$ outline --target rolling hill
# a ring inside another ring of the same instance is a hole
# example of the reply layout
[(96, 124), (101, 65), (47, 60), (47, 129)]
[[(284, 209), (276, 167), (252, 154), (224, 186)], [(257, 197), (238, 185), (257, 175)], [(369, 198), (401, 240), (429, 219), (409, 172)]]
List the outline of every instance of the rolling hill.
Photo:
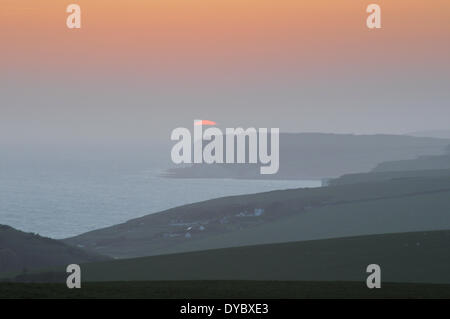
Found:
[(375, 167), (373, 171), (376, 172), (402, 171), (425, 170), (434, 170), (438, 169), (449, 170), (450, 168), (450, 154), (445, 155), (435, 156), (422, 156), (418, 158), (414, 159), (406, 160), (390, 161), (381, 163)]
[(63, 269), (69, 264), (76, 263), (83, 263), (107, 260), (110, 258), (97, 254), (89, 253), (56, 240), (29, 233), (22, 232), (8, 226), (0, 225), (0, 275), (23, 273), (39, 269), (49, 268), (55, 266), (64, 266)]
[(395, 179), (420, 179), (427, 178), (446, 177), (450, 178), (450, 169), (435, 169), (413, 170), (408, 170), (404, 170), (392, 171), (391, 170), (385, 171), (374, 171), (366, 173), (362, 173), (350, 174), (344, 175), (338, 178), (329, 180), (328, 183), (331, 186), (336, 186), (341, 185), (362, 183), (375, 182), (380, 182), (387, 181)]
[(148, 215), (122, 224), (90, 232), (65, 240), (66, 243), (114, 257), (125, 258), (238, 246), (341, 237), (386, 233), (450, 229), (450, 176), (431, 176), (418, 178), (400, 178), (311, 189), (296, 189), (222, 198), (174, 208), (160, 213)]
[[(369, 264), (380, 264), (382, 282), (441, 283), (450, 284), (450, 256), (448, 248), (450, 244), (450, 230), (442, 231), (403, 233), (351, 237), (320, 240), (249, 246), (146, 257), (82, 264), (83, 282), (148, 281), (225, 280), (301, 281), (352, 281), (364, 283), (367, 277), (366, 268)], [(45, 281), (48, 275), (44, 273), (29, 276), (28, 281)]]

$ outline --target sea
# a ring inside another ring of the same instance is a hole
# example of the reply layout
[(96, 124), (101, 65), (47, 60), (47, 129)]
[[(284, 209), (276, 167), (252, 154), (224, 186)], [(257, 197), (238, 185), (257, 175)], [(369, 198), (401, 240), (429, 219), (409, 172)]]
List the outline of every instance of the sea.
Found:
[(160, 177), (161, 173), (172, 165), (165, 150), (136, 147), (111, 148), (105, 147), (97, 147), (73, 149), (61, 147), (2, 147), (2, 155), (0, 159), (0, 224), (9, 225), (20, 230), (58, 239), (66, 238), (97, 229), (125, 222), (132, 219), (182, 205), (225, 196), (247, 194), (285, 189), (322, 186), (320, 180), (246, 180), (224, 179), (177, 179)]

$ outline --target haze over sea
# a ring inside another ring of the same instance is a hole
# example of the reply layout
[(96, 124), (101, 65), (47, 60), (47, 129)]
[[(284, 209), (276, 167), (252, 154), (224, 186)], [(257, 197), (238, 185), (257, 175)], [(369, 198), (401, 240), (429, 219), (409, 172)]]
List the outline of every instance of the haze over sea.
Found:
[(24, 231), (31, 232), (54, 238), (65, 238), (96, 229), (124, 222), (128, 220), (174, 207), (186, 204), (224, 196), (254, 193), (280, 189), (320, 186), (320, 181), (294, 181), (211, 179), (168, 179), (157, 176), (166, 168), (170, 167), (169, 152), (165, 150), (133, 146), (120, 148), (97, 147), (72, 149), (66, 149), (55, 147), (1, 147), (4, 151), (0, 161), (0, 224), (6, 224)]

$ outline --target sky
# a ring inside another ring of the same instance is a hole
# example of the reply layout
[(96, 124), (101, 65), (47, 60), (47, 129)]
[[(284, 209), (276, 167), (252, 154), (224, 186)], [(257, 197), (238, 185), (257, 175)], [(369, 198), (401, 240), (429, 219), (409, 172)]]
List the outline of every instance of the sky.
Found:
[[(450, 128), (450, 0), (398, 0), (394, 1), (328, 0), (118, 0), (114, 1), (98, 0), (1, 0), (0, 5), (0, 144), (59, 144), (170, 143), (170, 131), (178, 126), (192, 127), (194, 119), (208, 119), (227, 127), (278, 127), (283, 132), (326, 132), (368, 134), (379, 133), (400, 133)], [(382, 11), (382, 29), (371, 30), (366, 27), (366, 7), (371, 3), (379, 4)], [(80, 4), (83, 28), (76, 30), (66, 28), (66, 6), (72, 3)]]

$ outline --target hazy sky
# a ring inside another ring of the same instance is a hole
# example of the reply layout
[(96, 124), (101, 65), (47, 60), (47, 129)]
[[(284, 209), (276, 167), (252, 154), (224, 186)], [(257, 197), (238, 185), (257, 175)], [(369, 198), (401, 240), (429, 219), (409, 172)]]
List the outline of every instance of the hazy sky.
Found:
[[(402, 133), (421, 130), (450, 128), (450, 0), (400, 0), (392, 1), (328, 0), (188, 0), (118, 0), (114, 1), (98, 0), (61, 1), (57, 0), (2, 0), (0, 4), (0, 143), (139, 143), (145, 141), (169, 142), (170, 131), (177, 126), (191, 127), (193, 119), (211, 119), (225, 126), (279, 127), (281, 131), (310, 131), (360, 133)], [(382, 30), (369, 30), (365, 25), (367, 5), (374, 2), (382, 6)], [(82, 11), (82, 29), (67, 30), (65, 7), (72, 2), (80, 4)]]

